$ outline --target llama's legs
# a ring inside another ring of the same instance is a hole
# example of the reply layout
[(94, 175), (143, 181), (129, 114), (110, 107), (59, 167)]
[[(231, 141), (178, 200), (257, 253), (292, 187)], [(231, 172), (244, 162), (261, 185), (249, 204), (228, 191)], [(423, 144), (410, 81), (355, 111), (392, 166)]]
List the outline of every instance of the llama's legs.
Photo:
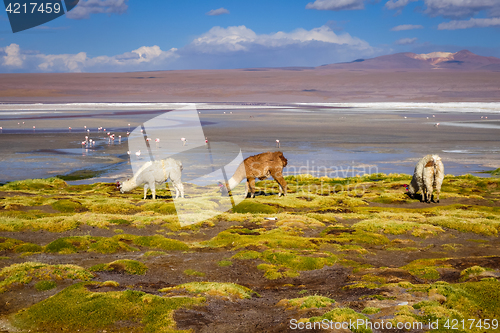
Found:
[(430, 203), (432, 198), (433, 186), (433, 181), (432, 179), (428, 179), (428, 176), (424, 181), (424, 189), (426, 194), (425, 197), (425, 202)]
[(271, 172), (272, 177), (276, 180), (279, 186), (279, 196), (284, 195), (282, 196), (286, 196), (287, 192), (287, 184), (282, 174), (282, 170), (273, 170), (275, 171)]
[(182, 186), (182, 183), (178, 182), (172, 182), (176, 192), (175, 198), (176, 200), (179, 196), (180, 193), (181, 195), (182, 198), (183, 196), (183, 191), (181, 190)]
[(437, 187), (436, 185), (436, 197), (435, 202), (439, 203), (440, 188), (439, 184)]
[(255, 178), (252, 178), (248, 180), (248, 186), (251, 194), (251, 198), (254, 198), (255, 196)]
[(146, 198), (149, 185), (146, 183), (144, 186), (144, 201)]
[(184, 198), (184, 189), (183, 185), (181, 181), (180, 182), (179, 180), (178, 185), (180, 192), (181, 199), (182, 198)]
[(152, 195), (152, 199), (155, 200), (156, 196), (155, 183), (153, 182), (151, 186)]
[(247, 179), (247, 182), (245, 184), (245, 193), (244, 198), (247, 198), (249, 191), (249, 183)]

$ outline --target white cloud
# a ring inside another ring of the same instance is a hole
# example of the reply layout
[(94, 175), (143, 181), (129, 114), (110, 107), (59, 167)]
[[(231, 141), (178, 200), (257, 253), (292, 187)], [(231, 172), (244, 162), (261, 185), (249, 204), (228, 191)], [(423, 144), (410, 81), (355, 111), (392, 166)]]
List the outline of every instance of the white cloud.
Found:
[(225, 14), (230, 14), (229, 10), (226, 9), (222, 7), (214, 10), (210, 10), (210, 11), (206, 13), (206, 15), (215, 16), (217, 16)]
[(12, 68), (21, 68), (23, 65), (23, 61), (24, 63), (25, 56), (21, 54), (19, 45), (13, 43), (3, 48), (3, 52), (6, 54), (3, 56), (3, 66), (9, 67)]
[(425, 28), (421, 25), (415, 25), (407, 24), (405, 25), (399, 25), (395, 27), (392, 28), (391, 31), (402, 31), (418, 29), (422, 29)]
[(472, 18), (468, 20), (454, 20), (449, 22), (438, 24), (438, 30), (453, 30), (473, 28), (480, 27), (489, 27), (500, 26), (500, 17), (495, 18)]
[(417, 40), (417, 38), (403, 38), (396, 41), (395, 44), (400, 45), (407, 45), (415, 43)]
[(426, 8), (425, 12), (431, 16), (441, 16), (449, 18), (458, 18), (471, 17), (481, 11), (485, 11), (489, 13), (489, 15), (500, 15), (500, 0), (425, 0)]
[(309, 42), (319, 42), (351, 46), (360, 49), (371, 49), (368, 43), (356, 37), (352, 37), (347, 33), (338, 35), (327, 26), (307, 30), (300, 28), (289, 33), (285, 32), (279, 32), (272, 34), (264, 34), (258, 35), (253, 31), (243, 26), (233, 26), (228, 28), (214, 27), (209, 31), (193, 41), (191, 45), (198, 48), (201, 52), (212, 53), (234, 51), (245, 51), (257, 45), (269, 48), (276, 48), (294, 44), (303, 44)]
[(0, 71), (5, 71), (20, 70), (28, 72), (81, 72), (104, 71), (124, 71), (157, 69), (158, 66), (163, 66), (173, 61), (178, 57), (175, 48), (168, 51), (163, 51), (157, 46), (143, 46), (135, 50), (120, 55), (112, 56), (100, 56), (91, 58), (87, 56), (86, 52), (82, 52), (75, 54), (43, 54), (21, 50), (18, 44), (12, 44), (0, 50), (4, 53), (2, 66), (0, 66)]
[(80, 0), (77, 6), (66, 14), (67, 17), (73, 19), (88, 19), (91, 14), (97, 14), (101, 13), (110, 14), (122, 14), (126, 12), (128, 8), (127, 4), (128, 0)]
[(392, 10), (396, 9), (400, 10), (411, 2), (418, 1), (416, 0), (389, 0), (385, 5), (386, 8)]
[(41, 63), (38, 64), (38, 69), (44, 72), (51, 71), (82, 72), (88, 59), (85, 52), (81, 52), (77, 54), (44, 55), (37, 55), (37, 58), (41, 60)]
[(214, 27), (180, 49), (173, 48), (165, 52), (158, 46), (144, 46), (118, 55), (89, 57), (86, 52), (71, 54), (45, 54), (24, 50), (15, 43), (0, 49), (0, 72), (99, 72), (183, 69), (201, 69), (264, 67), (313, 66), (375, 56), (380, 52), (365, 41), (346, 33), (335, 33), (328, 25), (308, 30), (300, 28), (290, 32), (279, 32), (268, 34), (258, 34), (244, 26), (234, 26), (226, 28)]
[[(500, 16), (500, 0), (423, 0), (426, 7), (423, 12), (433, 17), (439, 16), (458, 19), (460, 18), (471, 17), (484, 10), (491, 17)], [(418, 1), (420, 0), (390, 0), (386, 2), (385, 7), (392, 10), (396, 10), (400, 11), (411, 2)]]
[(364, 0), (315, 0), (315, 1), (307, 4), (305, 9), (328, 10), (336, 11), (345, 10), (357, 10), (364, 9)]
[(500, 14), (500, 1), (496, 0), (426, 0), (425, 2), (427, 6), (426, 13), (432, 16), (440, 16), (452, 18), (457, 18), (470, 17), (481, 11), (486, 11), (490, 14)]

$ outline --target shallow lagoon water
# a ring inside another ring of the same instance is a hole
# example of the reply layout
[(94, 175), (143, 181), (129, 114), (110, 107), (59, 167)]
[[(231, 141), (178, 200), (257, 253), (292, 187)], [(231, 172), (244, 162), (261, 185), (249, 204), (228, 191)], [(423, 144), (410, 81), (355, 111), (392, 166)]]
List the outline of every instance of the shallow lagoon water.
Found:
[[(394, 112), (377, 105), (370, 109), (347, 106), (324, 107), (312, 106), (255, 107), (249, 108), (225, 105), (219, 109), (213, 105), (200, 110), (200, 117), (204, 131), (214, 137), (214, 141), (228, 141), (240, 147), (244, 157), (268, 150), (278, 150), (274, 141), (277, 136), (282, 140), (280, 149), (288, 159), (288, 166), (284, 171), (285, 175), (308, 173), (315, 176), (346, 177), (378, 172), (411, 174), (417, 159), (429, 152), (440, 154), (445, 161), (446, 172), (457, 175), (469, 173), (481, 176), (489, 176), (478, 172), (495, 169), (500, 165), (499, 160), (500, 143), (497, 138), (499, 114), (489, 113), (489, 119), (480, 119), (477, 113), (446, 111), (439, 113), (443, 109), (411, 108)], [(92, 109), (64, 107), (56, 110), (36, 111), (41, 105), (32, 110), (0, 111), (0, 126), (4, 127), (0, 135), (0, 182), (31, 178), (44, 178), (84, 169), (105, 172), (97, 178), (79, 181), (77, 183), (91, 183), (97, 181), (115, 181), (132, 176), (126, 132), (162, 112), (169, 111), (150, 107), (140, 111), (140, 106), (112, 109)], [(448, 131), (444, 140), (429, 140), (422, 144), (413, 141), (400, 129), (416, 125), (431, 134)], [(201, 170), (213, 169), (204, 157), (193, 154), (185, 168), (185, 175), (189, 178)], [(489, 138), (468, 142), (467, 147), (460, 139), (461, 129), (473, 131), (489, 131)], [(330, 133), (314, 132), (321, 120), (326, 117), (335, 126)], [(94, 149), (83, 149), (81, 143), (86, 134), (97, 142)], [(96, 129), (101, 126), (106, 126), (108, 131), (122, 136), (121, 143), (116, 137), (112, 144), (105, 133)], [(351, 126), (354, 130), (335, 137), (336, 129)], [(248, 130), (248, 124), (254, 121), (261, 132)], [(361, 127), (367, 113), (372, 116), (369, 120), (369, 127)], [(362, 132), (368, 128), (380, 129), (371, 134)], [(488, 103), (487, 112), (496, 112)], [(436, 121), (441, 121), (439, 130), (434, 126)], [(191, 175), (189, 169), (199, 170)], [(36, 131), (31, 128), (35, 122)], [(4, 139), (10, 134), (10, 141)]]

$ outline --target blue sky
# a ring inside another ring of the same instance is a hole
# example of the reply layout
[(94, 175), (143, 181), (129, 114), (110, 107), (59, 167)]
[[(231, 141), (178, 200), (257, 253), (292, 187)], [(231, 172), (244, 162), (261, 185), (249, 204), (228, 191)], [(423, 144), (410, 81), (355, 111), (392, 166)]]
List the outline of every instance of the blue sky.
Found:
[(81, 0), (76, 8), (64, 16), (38, 27), (13, 34), (5, 12), (0, 13), (0, 72), (92, 72), (189, 69), (217, 69), (255, 67), (316, 66), (400, 52), (428, 53), (437, 51), (454, 52), (465, 49), (481, 55), (500, 57), (500, 0), (301, 0), (235, 1), (185, 0), (181, 1), (161, 0), (154, 1), (122, 0)]

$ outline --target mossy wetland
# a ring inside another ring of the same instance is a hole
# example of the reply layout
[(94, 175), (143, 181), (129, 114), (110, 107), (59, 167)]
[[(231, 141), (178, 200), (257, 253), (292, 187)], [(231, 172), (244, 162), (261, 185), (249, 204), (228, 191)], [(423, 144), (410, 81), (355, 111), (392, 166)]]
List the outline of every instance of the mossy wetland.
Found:
[[(406, 196), (404, 186), (412, 177), (402, 174), (374, 174), (369, 176), (335, 179), (305, 175), (285, 177), (289, 185), (288, 197), (280, 197), (274, 180), (257, 182), (257, 196), (246, 200), (232, 210), (198, 224), (180, 226), (169, 190), (158, 190), (159, 200), (142, 200), (142, 188), (122, 195), (113, 184), (70, 185), (58, 178), (17, 181), (0, 186), (0, 332), (238, 332), (291, 332), (290, 320), (312, 325), (325, 319), (336, 322), (361, 319), (375, 322), (408, 323), (421, 322), (425, 325), (407, 332), (450, 332), (442, 326), (436, 329), (426, 324), (437, 321), (489, 320), (491, 328), (468, 326), (455, 332), (493, 332), (492, 319), (500, 320), (500, 177), (482, 178), (469, 175), (444, 177), (440, 203), (425, 204)], [(186, 203), (202, 212), (217, 208), (217, 200), (185, 198)]]

